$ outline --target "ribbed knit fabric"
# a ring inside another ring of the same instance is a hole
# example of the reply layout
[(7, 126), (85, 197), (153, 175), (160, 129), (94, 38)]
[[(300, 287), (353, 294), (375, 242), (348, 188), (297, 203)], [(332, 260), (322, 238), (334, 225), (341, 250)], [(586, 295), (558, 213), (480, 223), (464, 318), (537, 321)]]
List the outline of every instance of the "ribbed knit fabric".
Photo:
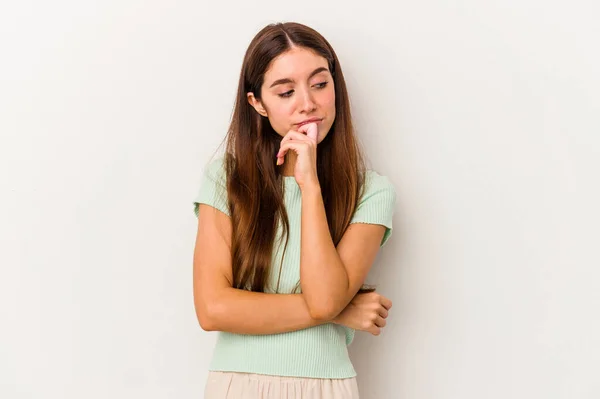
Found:
[[(288, 333), (265, 335), (248, 335), (220, 332), (217, 341), (210, 367), (211, 371), (230, 371), (283, 376), (321, 378), (348, 378), (357, 376), (348, 355), (347, 347), (353, 340), (355, 330), (332, 323), (329, 323)], [(272, 270), (266, 292), (275, 292), (280, 266), (282, 267), (278, 293), (292, 293), (297, 286), (300, 278), (301, 191), (293, 176), (284, 178), (284, 200), (290, 223), (290, 235), (284, 260), (282, 264), (283, 244), (273, 252)], [(392, 232), (392, 219), (396, 197), (394, 188), (388, 178), (370, 170), (366, 174), (365, 190), (350, 223), (380, 224), (387, 228), (380, 246), (387, 242)], [(198, 216), (198, 203), (207, 204), (230, 216), (227, 201), (223, 156), (212, 161), (205, 170), (198, 194), (194, 202), (194, 211)], [(283, 231), (279, 228), (277, 237), (282, 237)]]

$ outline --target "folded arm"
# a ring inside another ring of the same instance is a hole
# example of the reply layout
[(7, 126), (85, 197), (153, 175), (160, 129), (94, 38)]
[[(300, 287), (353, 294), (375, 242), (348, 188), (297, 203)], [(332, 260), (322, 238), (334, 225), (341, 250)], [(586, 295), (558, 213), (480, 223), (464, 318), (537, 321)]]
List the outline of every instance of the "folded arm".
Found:
[(316, 185), (303, 187), (302, 196), (301, 239), (301, 286), (311, 317), (317, 320), (328, 320), (337, 316), (349, 303), (363, 284), (376, 256), (386, 229), (384, 225), (358, 223), (349, 225), (337, 247), (335, 247), (329, 230), (320, 187)]
[(202, 328), (208, 331), (225, 331), (234, 333), (259, 335), (280, 333), (298, 330), (333, 321), (333, 317), (327, 320), (322, 319), (318, 320), (312, 317), (303, 294), (271, 294), (251, 292), (232, 287), (232, 273), (230, 249), (231, 245), (231, 219), (223, 213), (207, 205), (199, 204), (198, 229), (194, 253), (193, 280), (194, 303), (197, 317)]

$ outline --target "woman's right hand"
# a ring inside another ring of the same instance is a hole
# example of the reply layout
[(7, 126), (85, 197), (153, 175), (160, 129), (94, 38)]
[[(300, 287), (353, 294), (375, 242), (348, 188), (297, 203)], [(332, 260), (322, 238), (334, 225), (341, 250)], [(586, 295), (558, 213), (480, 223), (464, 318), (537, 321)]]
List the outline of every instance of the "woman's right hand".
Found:
[(382, 329), (386, 324), (386, 319), (392, 304), (390, 300), (376, 292), (369, 292), (367, 293), (358, 293), (346, 307), (337, 317), (333, 319), (334, 323), (343, 325), (353, 329), (368, 332), (376, 336), (380, 334)]

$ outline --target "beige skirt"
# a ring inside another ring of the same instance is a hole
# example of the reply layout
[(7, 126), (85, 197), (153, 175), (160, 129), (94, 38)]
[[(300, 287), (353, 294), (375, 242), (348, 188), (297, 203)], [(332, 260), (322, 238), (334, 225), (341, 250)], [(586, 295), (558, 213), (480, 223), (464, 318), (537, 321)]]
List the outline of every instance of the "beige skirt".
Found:
[(336, 379), (326, 379), (291, 377), (285, 377), (244, 373), (210, 371), (208, 377), (204, 395), (204, 399), (325, 399), (359, 399), (359, 393), (356, 378)]

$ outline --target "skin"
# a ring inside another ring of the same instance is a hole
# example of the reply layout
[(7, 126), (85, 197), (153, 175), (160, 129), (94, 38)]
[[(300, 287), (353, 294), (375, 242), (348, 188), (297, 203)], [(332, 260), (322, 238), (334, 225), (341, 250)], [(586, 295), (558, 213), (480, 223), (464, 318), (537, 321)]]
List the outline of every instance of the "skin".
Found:
[[(298, 123), (313, 118), (321, 119), (315, 124), (317, 130), (314, 142), (318, 144), (327, 136), (336, 116), (334, 83), (326, 59), (305, 48), (294, 47), (273, 60), (270, 68), (266, 71), (263, 85), (261, 89), (261, 100), (257, 99), (253, 93), (247, 93), (249, 102), (259, 114), (268, 118), (273, 129), (286, 141), (293, 140), (294, 134), (301, 134), (306, 135), (306, 127), (301, 128)], [(285, 158), (282, 174), (286, 176), (294, 175), (297, 153), (284, 151)]]
[[(356, 295), (363, 283), (377, 253), (385, 228), (379, 225), (353, 224), (347, 229), (337, 248), (333, 244), (329, 231), (316, 170), (316, 148), (329, 132), (335, 118), (335, 93), (332, 78), (324, 58), (305, 48), (293, 48), (274, 59), (266, 73), (259, 100), (253, 93), (247, 93), (248, 101), (258, 113), (267, 118), (275, 131), (283, 137), (277, 159), (272, 160), (282, 166), (283, 175), (294, 176), (302, 191), (301, 282), (302, 294), (276, 294), (254, 293), (232, 288), (231, 256), (231, 221), (228, 216), (204, 204), (200, 204), (198, 231), (194, 256), (194, 297), (197, 316), (203, 329), (252, 334), (269, 334), (292, 331), (329, 322), (341, 324), (378, 335), (386, 323), (391, 301), (376, 292)], [(319, 118), (318, 123), (298, 124), (311, 118)]]

